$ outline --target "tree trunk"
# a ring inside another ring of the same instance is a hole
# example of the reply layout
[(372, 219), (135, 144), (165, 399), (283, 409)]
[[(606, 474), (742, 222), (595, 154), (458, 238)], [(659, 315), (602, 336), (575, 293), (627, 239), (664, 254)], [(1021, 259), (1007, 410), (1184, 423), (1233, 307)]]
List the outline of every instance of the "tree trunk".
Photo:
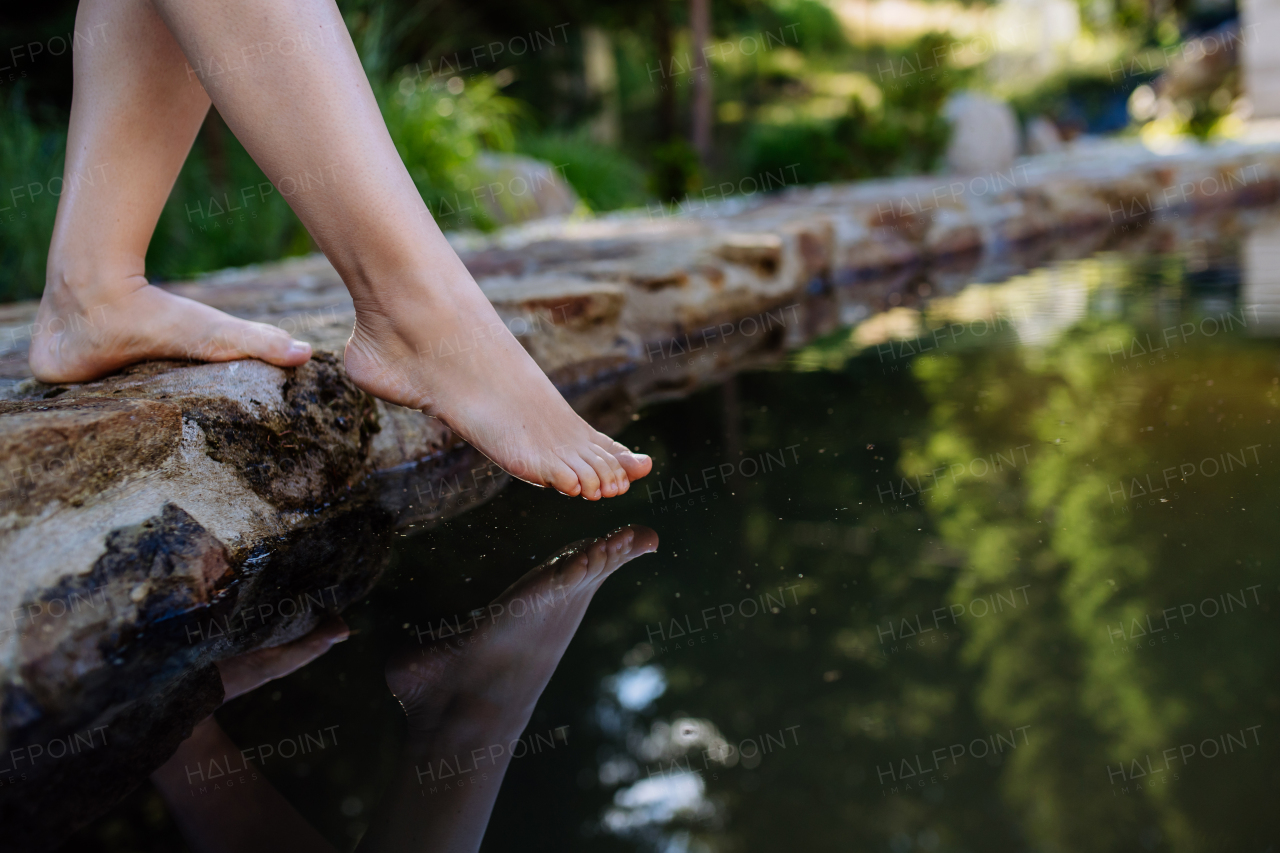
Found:
[(584, 57), (584, 76), (587, 90), (593, 106), (598, 111), (589, 126), (591, 137), (597, 142), (615, 146), (621, 141), (621, 117), (616, 60), (611, 38), (603, 28), (588, 25), (583, 31)]
[(659, 70), (656, 75), (650, 70), (650, 78), (658, 87), (658, 112), (657, 121), (658, 143), (667, 143), (676, 136), (676, 104), (674, 82), (669, 75), (673, 60), (671, 27), (668, 4), (670, 0), (655, 0), (655, 41), (657, 50)]
[(712, 131), (713, 109), (711, 72), (705, 50), (710, 37), (710, 0), (690, 0), (689, 10), (693, 56), (689, 66), (693, 74), (692, 141), (704, 171), (708, 164), (712, 149)]

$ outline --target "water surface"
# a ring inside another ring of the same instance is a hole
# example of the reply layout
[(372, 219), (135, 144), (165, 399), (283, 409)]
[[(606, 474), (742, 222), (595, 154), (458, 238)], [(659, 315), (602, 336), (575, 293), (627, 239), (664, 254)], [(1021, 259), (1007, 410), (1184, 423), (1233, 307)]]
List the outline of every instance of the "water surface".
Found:
[[(1183, 243), (1156, 252), (1099, 254), (988, 285), (903, 276), (896, 310), (815, 341), (780, 364), (642, 411), (620, 438), (655, 455), (656, 472), (621, 499), (587, 505), (515, 483), (490, 502), (437, 528), (396, 536), (392, 566), (369, 598), (343, 614), (354, 635), (305, 668), (225, 705), (217, 717), (237, 745), (271, 744), (329, 730), (325, 747), (265, 763), (262, 773), (334, 846), (352, 850), (387, 792), (407, 736), (402, 711), (385, 684), (383, 664), (400, 649), (418, 650), (567, 543), (638, 524), (657, 532), (660, 548), (621, 567), (601, 586), (542, 695), (505, 778), (481, 849), (572, 851), (1122, 851), (1274, 850), (1280, 836), (1274, 799), (1280, 787), (1280, 646), (1274, 609), (1280, 597), (1276, 534), (1280, 356), (1267, 295), (1279, 288), (1268, 257), (1275, 235), (1260, 231), (1236, 244)], [(79, 834), (66, 850), (183, 850), (174, 821), (148, 786)], [(419, 782), (421, 799), (457, 796), (436, 773)]]

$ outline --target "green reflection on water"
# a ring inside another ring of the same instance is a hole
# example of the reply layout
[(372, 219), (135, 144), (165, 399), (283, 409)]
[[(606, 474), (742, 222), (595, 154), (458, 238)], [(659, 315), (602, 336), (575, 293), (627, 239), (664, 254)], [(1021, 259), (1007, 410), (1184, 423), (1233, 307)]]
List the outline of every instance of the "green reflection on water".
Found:
[[(903, 441), (899, 472), (936, 486), (906, 499), (935, 526), (946, 545), (965, 555), (945, 599), (962, 602), (1026, 587), (1026, 604), (968, 622), (954, 659), (966, 675), (976, 713), (994, 729), (1031, 724), (1030, 745), (1009, 752), (999, 783), (1002, 799), (1030, 843), (1052, 849), (1123, 849), (1138, 840), (1175, 850), (1264, 845), (1275, 826), (1267, 792), (1275, 789), (1271, 735), (1280, 701), (1273, 678), (1278, 648), (1270, 612), (1277, 589), (1274, 532), (1276, 450), (1272, 442), (1280, 392), (1275, 345), (1241, 336), (1257, 319), (1244, 310), (1188, 312), (1168, 323), (1170, 296), (1186, 295), (1176, 263), (1113, 264), (1105, 285), (1088, 292), (1095, 309), (1041, 346), (973, 348), (914, 359), (910, 375), (928, 402), (929, 413)], [(1216, 738), (1233, 753), (1206, 758), (1220, 748), (1205, 738)], [(1185, 742), (1199, 745), (1183, 764), (1180, 748)], [(1118, 294), (1121, 311), (1098, 309)]]
[[(801, 722), (799, 748), (767, 757), (755, 775), (704, 772), (709, 792), (720, 795), (724, 826), (693, 834), (712, 850), (783, 850), (800, 838), (811, 849), (1264, 849), (1273, 840), (1277, 643), (1271, 612), (1278, 592), (1272, 516), (1277, 503), (1272, 419), (1280, 417), (1280, 371), (1273, 342), (1250, 338), (1258, 319), (1240, 308), (1196, 300), (1178, 259), (1127, 260), (1112, 257), (1034, 274), (987, 296), (1013, 320), (984, 340), (916, 339), (913, 346), (858, 345), (859, 333), (841, 333), (796, 355), (797, 374), (746, 376), (739, 383), (745, 456), (802, 441), (803, 466), (762, 475), (719, 504), (681, 497), (695, 561), (743, 571), (738, 586), (799, 582), (800, 607), (745, 623), (732, 644), (661, 635), (655, 644), (671, 685), (659, 706), (711, 720), (742, 737)], [(652, 416), (669, 450), (658, 475), (681, 484), (732, 452), (731, 434), (714, 450), (672, 438), (712, 418), (704, 398)], [(673, 581), (638, 593), (630, 611), (648, 626), (697, 615), (715, 596), (681, 607), (670, 596), (690, 583)], [(1076, 317), (1034, 309), (1065, 286), (1078, 289)], [(925, 329), (974, 321), (962, 298), (923, 322)]]

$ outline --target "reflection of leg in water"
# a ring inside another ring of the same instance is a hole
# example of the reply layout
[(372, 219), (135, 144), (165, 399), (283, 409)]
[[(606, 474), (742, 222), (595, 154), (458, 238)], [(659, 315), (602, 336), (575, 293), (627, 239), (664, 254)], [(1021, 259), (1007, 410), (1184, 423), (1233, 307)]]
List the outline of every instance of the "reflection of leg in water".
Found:
[[(292, 808), (222, 729), (212, 716), (195, 726), (192, 734), (151, 778), (165, 800), (189, 846), (198, 853), (279, 853), (290, 850), (305, 853), (335, 853), (332, 847)], [(303, 667), (348, 636), (343, 620), (333, 617), (299, 640), (275, 648), (263, 649), (218, 664), (224, 687), (225, 702)]]
[[(626, 527), (602, 539), (575, 543), (519, 579), (488, 607), (464, 646), (442, 639), (394, 656), (386, 667), (387, 683), (407, 712), (410, 731), (407, 758), (358, 850), (403, 853), (477, 850), (511, 756), (506, 748), (495, 754), (494, 745), (505, 747), (522, 735), (535, 706), (598, 588), (614, 570), (657, 547), (657, 534), (645, 527)], [(152, 777), (191, 847), (198, 853), (333, 853), (333, 848), (288, 804), (211, 717), (196, 726), (192, 735)], [(336, 616), (302, 639), (274, 649), (265, 649), (219, 664), (227, 701), (298, 669), (347, 636), (346, 626)], [(463, 756), (485, 764), (460, 787), (429, 795), (421, 782), (434, 763)]]
[[(502, 594), (476, 623), (473, 640), (461, 646), (446, 639), (396, 655), (387, 665), (387, 683), (407, 711), (410, 729), (409, 756), (390, 797), (380, 810), (359, 849), (363, 851), (465, 851), (478, 849), (510, 757), (509, 751), (489, 748), (508, 745), (522, 734), (536, 704), (576, 630), (594, 593), (608, 576), (630, 560), (657, 549), (657, 534), (644, 527), (626, 527), (603, 539), (575, 544), (521, 578)], [(454, 766), (456, 756), (474, 770), (449, 792), (423, 785), (443, 759)]]

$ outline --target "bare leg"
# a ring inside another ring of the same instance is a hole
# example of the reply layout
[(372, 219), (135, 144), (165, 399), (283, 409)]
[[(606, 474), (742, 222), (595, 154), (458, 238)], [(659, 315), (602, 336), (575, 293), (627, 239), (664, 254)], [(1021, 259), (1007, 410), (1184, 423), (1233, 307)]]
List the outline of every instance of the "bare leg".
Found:
[(461, 853), (478, 849), (512, 755), (510, 747), (526, 728), (537, 703), (579, 625), (595, 592), (612, 573), (633, 559), (656, 550), (659, 540), (653, 530), (636, 526), (621, 529), (603, 539), (575, 544), (515, 582), (473, 622), (461, 623), (468, 632), (405, 651), (387, 663), (387, 683), (408, 714), (409, 741), (391, 789), (357, 850), (361, 853)]
[[(214, 0), (204, 3), (153, 0), (156, 7), (233, 132), (291, 204), (353, 293), (357, 322), (346, 351), (346, 366), (355, 383), (378, 397), (437, 416), (503, 468), (523, 480), (592, 499), (620, 494), (652, 468), (649, 458), (634, 454), (581, 421), (506, 328), (436, 226), (394, 148), (334, 0)], [(438, 357), (442, 343), (460, 338), (478, 343), (467, 357)], [(188, 68), (179, 62), (170, 73), (185, 80)]]
[[(303, 853), (336, 853), (335, 849), (305, 820), (271, 784), (254, 762), (244, 759), (239, 747), (221, 728), (212, 715), (197, 725), (168, 762), (152, 774), (152, 782), (160, 792), (188, 845), (197, 853), (278, 853), (285, 850)], [(222, 773), (215, 781), (204, 781), (203, 774), (215, 765)]]
[(182, 52), (148, 0), (82, 0), (77, 13), (77, 31), (96, 33), (93, 46), (76, 45), (74, 64), (74, 93), (63, 187), (47, 267), (47, 282), (29, 358), (35, 377), (51, 382), (85, 381), (145, 359), (172, 357), (221, 361), (253, 356), (286, 367), (308, 359), (311, 349), (276, 327), (243, 321), (148, 285), (144, 275), (144, 258), (154, 227), (211, 102), (198, 81), (176, 72), (183, 64)]
[[(283, 850), (304, 853), (334, 853), (334, 849), (301, 817), (211, 717), (197, 724), (190, 735), (164, 765), (153, 772), (150, 778), (168, 805), (188, 845), (198, 853), (276, 853)], [(349, 636), (343, 620), (332, 616), (304, 637), (282, 646), (262, 649), (219, 663), (225, 702), (303, 667)]]

